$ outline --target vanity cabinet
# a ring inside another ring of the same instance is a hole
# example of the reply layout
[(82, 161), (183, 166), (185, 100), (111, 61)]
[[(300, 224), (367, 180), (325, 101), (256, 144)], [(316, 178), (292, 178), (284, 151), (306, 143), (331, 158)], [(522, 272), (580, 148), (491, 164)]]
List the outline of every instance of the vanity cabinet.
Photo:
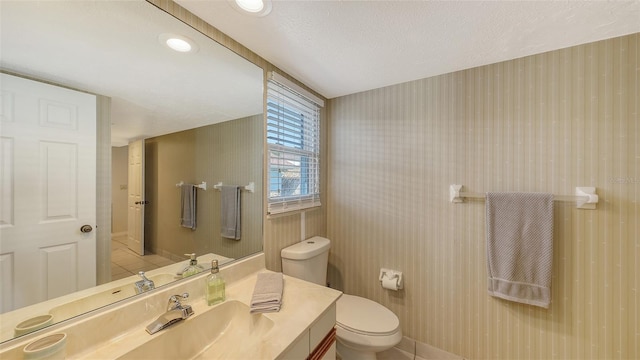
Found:
[(307, 329), (299, 339), (297, 339), (291, 347), (278, 357), (279, 360), (302, 360), (306, 359), (313, 360), (336, 360), (335, 328), (336, 320), (336, 305), (334, 303)]

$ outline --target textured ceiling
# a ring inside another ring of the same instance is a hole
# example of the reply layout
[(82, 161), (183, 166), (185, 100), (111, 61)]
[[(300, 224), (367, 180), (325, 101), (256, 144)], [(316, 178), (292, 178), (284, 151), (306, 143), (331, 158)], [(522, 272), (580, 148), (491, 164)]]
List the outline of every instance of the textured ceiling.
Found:
[(226, 1), (176, 0), (179, 4), (326, 97), (330, 98), (422, 78), (628, 34), (640, 31), (640, 1), (428, 1), (273, 1), (272, 12), (263, 18), (242, 14)]
[[(160, 135), (261, 113), (263, 109), (263, 73), (261, 69), (150, 4), (139, 1), (0, 1), (0, 42), (1, 50), (0, 65), (2, 69), (112, 98), (112, 145), (123, 145), (132, 140)], [(171, 33), (189, 37), (200, 46), (196, 53), (178, 53), (168, 49), (158, 39), (162, 33)]]

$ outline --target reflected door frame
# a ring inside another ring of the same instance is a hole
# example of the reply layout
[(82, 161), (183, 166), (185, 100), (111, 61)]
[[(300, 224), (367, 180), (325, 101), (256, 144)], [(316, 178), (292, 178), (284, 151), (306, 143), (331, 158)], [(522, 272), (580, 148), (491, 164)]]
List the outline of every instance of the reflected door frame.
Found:
[(145, 167), (144, 163), (145, 157), (145, 148), (144, 139), (140, 139), (129, 143), (128, 150), (128, 228), (127, 245), (129, 249), (139, 255), (144, 255), (144, 235), (145, 189)]

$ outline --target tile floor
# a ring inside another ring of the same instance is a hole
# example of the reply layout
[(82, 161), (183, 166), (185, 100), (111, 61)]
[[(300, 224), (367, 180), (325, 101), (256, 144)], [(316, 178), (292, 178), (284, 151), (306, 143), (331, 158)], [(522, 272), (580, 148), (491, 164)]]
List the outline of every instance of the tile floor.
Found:
[(383, 352), (377, 353), (376, 356), (377, 360), (425, 360), (410, 353), (399, 349), (394, 347), (394, 348), (388, 350)]
[[(412, 354), (394, 347), (394, 348), (388, 350), (380, 353), (376, 353), (376, 359), (379, 360), (428, 360), (421, 357), (415, 356)], [(338, 355), (336, 355), (337, 360), (344, 360)]]
[(141, 256), (128, 249), (126, 242), (126, 235), (112, 237), (111, 271), (112, 280), (118, 280), (129, 276), (138, 274), (139, 271), (147, 271), (171, 264), (175, 263), (174, 261), (158, 255), (152, 254)]

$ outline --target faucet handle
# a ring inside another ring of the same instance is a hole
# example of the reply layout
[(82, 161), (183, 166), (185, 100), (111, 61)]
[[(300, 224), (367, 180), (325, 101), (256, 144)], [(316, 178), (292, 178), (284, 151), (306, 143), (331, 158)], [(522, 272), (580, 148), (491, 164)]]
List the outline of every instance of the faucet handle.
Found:
[(141, 278), (141, 279), (146, 281), (150, 281), (146, 276), (144, 271), (139, 271), (138, 274)]
[(183, 300), (187, 299), (190, 295), (186, 292), (181, 295), (172, 295), (169, 299), (168, 304), (167, 311), (172, 311), (170, 310), (178, 309), (182, 307), (182, 305), (180, 301)]

